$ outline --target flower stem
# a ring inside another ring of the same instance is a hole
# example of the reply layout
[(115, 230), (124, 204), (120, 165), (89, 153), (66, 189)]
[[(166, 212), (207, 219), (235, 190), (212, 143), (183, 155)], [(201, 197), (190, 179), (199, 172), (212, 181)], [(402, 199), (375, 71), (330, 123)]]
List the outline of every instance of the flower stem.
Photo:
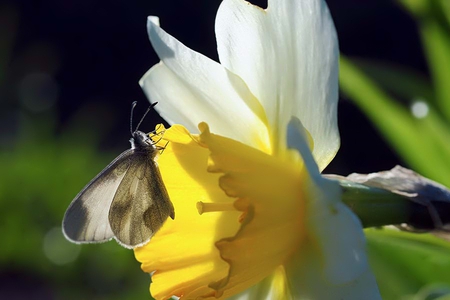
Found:
[(417, 231), (450, 230), (450, 191), (443, 186), (422, 177), (417, 179), (419, 175), (407, 169), (398, 169), (377, 173), (373, 173), (369, 175), (356, 174), (346, 177), (335, 175), (325, 175), (326, 178), (337, 180), (342, 188), (342, 200), (360, 219), (365, 228), (392, 225), (401, 225), (402, 229)]
[(375, 227), (389, 225), (398, 225), (404, 223), (411, 223), (422, 222), (426, 220), (431, 221), (427, 208), (411, 201), (397, 194), (378, 188), (368, 187), (358, 183), (339, 181), (343, 190), (342, 199), (344, 203), (350, 207), (353, 211), (361, 220), (365, 228), (370, 227)]

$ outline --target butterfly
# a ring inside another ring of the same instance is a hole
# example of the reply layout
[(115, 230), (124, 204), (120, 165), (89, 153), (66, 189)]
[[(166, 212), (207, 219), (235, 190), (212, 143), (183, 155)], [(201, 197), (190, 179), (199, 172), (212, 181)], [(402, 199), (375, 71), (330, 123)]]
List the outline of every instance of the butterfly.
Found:
[[(132, 117), (130, 118), (131, 148), (125, 151), (115, 159), (93, 179), (89, 182), (73, 200), (66, 211), (63, 221), (63, 233), (68, 240), (75, 243), (99, 243), (108, 241), (114, 238), (121, 245), (126, 248), (134, 248), (142, 246), (149, 242), (151, 238), (162, 226), (169, 216), (174, 219), (175, 215), (173, 206), (170, 200), (155, 159), (164, 148), (159, 146), (151, 139), (150, 135), (137, 130), (147, 114), (157, 103), (153, 103), (148, 109), (133, 132), (132, 128)], [(131, 117), (136, 103), (132, 103)]]

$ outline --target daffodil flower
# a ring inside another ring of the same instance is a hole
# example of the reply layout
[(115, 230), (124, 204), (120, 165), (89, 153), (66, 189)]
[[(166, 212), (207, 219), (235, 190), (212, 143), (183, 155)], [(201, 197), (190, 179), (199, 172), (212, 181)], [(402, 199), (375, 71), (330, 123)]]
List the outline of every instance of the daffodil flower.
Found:
[(158, 162), (163, 178), (176, 212), (176, 220), (168, 220), (147, 245), (135, 250), (136, 257), (142, 264), (143, 270), (152, 274), (151, 295), (157, 299), (166, 299), (174, 295), (183, 299), (247, 298), (264, 299), (380, 299), (376, 282), (369, 268), (365, 251), (365, 238), (360, 221), (341, 201), (339, 184), (321, 177), (320, 172), (333, 158), (339, 147), (339, 135), (337, 127), (338, 71), (338, 45), (334, 25), (325, 2), (318, 0), (269, 0), (265, 10), (242, 0), (223, 0), (217, 13), (216, 32), (220, 64), (188, 48), (161, 29), (157, 18), (149, 16), (148, 31), (151, 42), (161, 61), (144, 75), (140, 83), (151, 102), (159, 102), (157, 110), (172, 126), (164, 132), (162, 144), (169, 142)]

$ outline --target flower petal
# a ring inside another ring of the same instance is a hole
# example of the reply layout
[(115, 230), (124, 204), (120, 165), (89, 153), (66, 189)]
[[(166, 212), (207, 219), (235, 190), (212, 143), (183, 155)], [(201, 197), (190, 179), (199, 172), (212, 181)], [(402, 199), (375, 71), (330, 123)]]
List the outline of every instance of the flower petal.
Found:
[(265, 300), (280, 299), (289, 300), (293, 299), (291, 291), (287, 283), (285, 270), (283, 266), (279, 266), (271, 276), (269, 276), (258, 283), (245, 291), (244, 292), (229, 298), (229, 300), (241, 300), (252, 299)]
[(208, 171), (224, 173), (219, 182), (222, 189), (231, 197), (236, 197), (235, 207), (244, 212), (241, 227), (235, 236), (219, 240), (216, 245), (220, 252), (222, 258), (230, 264), (229, 274), (221, 280), (209, 285), (217, 290), (219, 296), (229, 297), (253, 285), (268, 276), (287, 260), (300, 246), (305, 236), (304, 225), (305, 202), (304, 193), (301, 187), (304, 174), (304, 169), (301, 162), (285, 161), (230, 139), (210, 133), (205, 123), (199, 125), (201, 132), (200, 139), (211, 151)]
[(366, 242), (361, 222), (346, 205), (341, 202), (341, 191), (338, 183), (321, 177), (310, 153), (305, 138), (305, 129), (297, 118), (293, 117), (288, 126), (287, 142), (289, 148), (296, 149), (302, 157), (310, 175), (311, 180), (305, 180), (305, 190), (308, 194), (308, 199), (315, 199), (307, 204), (307, 225), (311, 240), (317, 249), (313, 253), (320, 253), (324, 280), (333, 285), (347, 284), (356, 280), (369, 269), (366, 254)]
[(285, 135), (287, 123), (292, 115), (298, 117), (311, 134), (314, 141), (313, 154), (321, 170), (330, 162), (337, 152), (340, 143), (337, 125), (338, 75), (338, 44), (334, 25), (325, 2), (320, 0), (303, 0), (299, 1), (283, 0), (269, 0), (267, 11), (242, 0), (224, 0), (219, 9), (216, 20), (216, 33), (219, 55), (221, 63), (244, 80), (265, 108), (270, 128), (275, 131), (270, 133), (277, 139), (277, 147), (285, 148)]
[(193, 133), (197, 132), (196, 125), (202, 122), (207, 122), (216, 133), (238, 140), (249, 145), (270, 151), (270, 144), (265, 113), (261, 105), (248, 88), (243, 80), (216, 62), (188, 48), (160, 28), (154, 18), (149, 18), (147, 25), (149, 37), (154, 48), (163, 63), (155, 66), (144, 75), (140, 83), (151, 102), (160, 102), (155, 108), (170, 124), (183, 124)]
[(371, 271), (368, 269), (353, 281), (341, 285), (333, 284), (324, 277), (321, 271), (323, 265), (321, 256), (311, 244), (309, 248), (305, 248), (303, 252), (295, 257), (286, 267), (288, 283), (291, 288), (292, 297), (295, 299), (334, 299), (357, 300), (363, 299), (366, 300), (381, 300), (381, 298), (375, 278)]
[(142, 263), (142, 268), (145, 272), (152, 273), (151, 293), (155, 299), (167, 299), (173, 295), (182, 296), (191, 299), (215, 292), (207, 285), (212, 281), (222, 279), (227, 273), (230, 266), (220, 258), (219, 252), (214, 243), (219, 239), (232, 236), (236, 233), (239, 227), (238, 219), (241, 213), (236, 211), (228, 211), (224, 213), (211, 213), (199, 215), (196, 206), (198, 201), (217, 203), (232, 203), (232, 199), (228, 198), (218, 186), (218, 174), (207, 173), (207, 159), (210, 152), (205, 148), (200, 146), (184, 127), (175, 125), (166, 131), (161, 142), (163, 146), (170, 141), (158, 161), (160, 168), (161, 174), (176, 212), (175, 220), (168, 220), (147, 245), (140, 248), (135, 249), (136, 258)]

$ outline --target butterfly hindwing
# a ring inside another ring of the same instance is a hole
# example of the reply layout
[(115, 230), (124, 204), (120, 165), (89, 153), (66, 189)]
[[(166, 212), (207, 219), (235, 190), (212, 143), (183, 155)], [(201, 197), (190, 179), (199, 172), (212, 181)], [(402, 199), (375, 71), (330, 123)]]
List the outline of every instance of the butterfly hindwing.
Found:
[(63, 230), (64, 234), (69, 240), (79, 243), (100, 242), (110, 240), (114, 235), (109, 224), (108, 217), (110, 206), (114, 198), (116, 192), (128, 170), (131, 164), (133, 150), (129, 149), (121, 154), (102, 171), (89, 183), (85, 187), (74, 199), (71, 203), (65, 214), (63, 222)]
[(109, 222), (113, 233), (119, 243), (128, 248), (134, 248), (142, 245), (148, 242), (156, 231), (161, 227), (168, 216), (174, 218), (174, 211), (173, 207), (161, 178), (160, 172), (154, 159), (156, 149), (147, 149), (147, 151), (135, 151), (133, 154), (133, 160), (130, 165), (118, 188), (117, 192), (112, 202), (109, 214)]

